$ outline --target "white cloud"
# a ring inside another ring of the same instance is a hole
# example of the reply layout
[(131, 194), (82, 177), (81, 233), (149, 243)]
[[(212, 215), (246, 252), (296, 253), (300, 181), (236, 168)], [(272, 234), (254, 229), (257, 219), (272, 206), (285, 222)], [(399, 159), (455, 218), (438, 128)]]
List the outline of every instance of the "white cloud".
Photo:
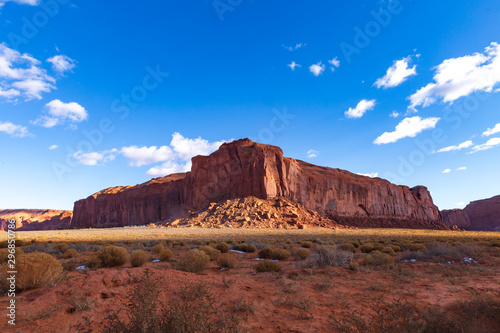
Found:
[(311, 65), (309, 68), (310, 72), (317, 76), (321, 75), (324, 71), (325, 69), (325, 65), (320, 62), (319, 63)]
[(485, 143), (480, 145), (477, 145), (473, 147), (471, 152), (469, 153), (474, 153), (476, 152), (490, 149), (498, 145), (500, 145), (500, 138), (492, 138)]
[(5, 3), (10, 2), (12, 2), (20, 4), (24, 4), (33, 6), (37, 6), (41, 1), (42, 0), (0, 0), (0, 9)]
[(467, 205), (463, 202), (460, 202), (455, 205), (459, 208), (462, 208), (466, 206)]
[(444, 174), (446, 174), (451, 172), (451, 169), (446, 169), (441, 172)]
[(345, 116), (348, 118), (359, 118), (363, 116), (366, 112), (373, 109), (376, 103), (376, 99), (370, 100), (362, 99), (357, 105), (354, 109), (350, 108), (345, 112)]
[(0, 120), (0, 132), (3, 132), (14, 137), (20, 137), (20, 138), (24, 137), (33, 136), (32, 135), (25, 126), (16, 125), (10, 122), (1, 122)]
[(282, 46), (286, 49), (290, 51), (294, 51), (298, 49), (307, 45), (307, 44), (298, 43), (294, 46), (291, 46), (291, 47), (283, 45)]
[(389, 116), (393, 118), (395, 118), (399, 117), (400, 113), (399, 113), (395, 111), (393, 111)]
[(410, 68), (408, 66), (412, 58), (409, 56), (400, 60), (394, 61), (393, 65), (387, 70), (386, 75), (376, 80), (374, 84), (377, 88), (386, 88), (384, 89), (395, 87), (406, 81), (408, 77), (416, 75), (416, 65)]
[(72, 71), (71, 70), (76, 67), (76, 61), (72, 59), (65, 55), (57, 55), (47, 59), (47, 63), (48, 62), (52, 64), (52, 69), (57, 72), (61, 74), (63, 74), (68, 71)]
[(170, 159), (173, 159), (175, 155), (173, 151), (169, 146), (165, 146), (157, 147), (158, 146), (144, 147), (131, 146), (129, 147), (123, 147), (120, 152), (127, 158), (129, 159), (129, 165), (138, 167), (149, 164), (166, 161)]
[(332, 73), (335, 69), (335, 68), (339, 68), (340, 66), (340, 62), (336, 56), (335, 58), (332, 58), (334, 59), (327, 61), (333, 66), (329, 68), (331, 69)]
[(490, 136), (500, 132), (500, 123), (498, 123), (493, 128), (489, 128), (481, 135), (484, 136)]
[(17, 97), (23, 97), (27, 100), (37, 99), (41, 99), (43, 93), (47, 93), (54, 89), (55, 79), (47, 74), (46, 70), (42, 69), (39, 61), (28, 54), (22, 54), (15, 50), (11, 49), (4, 43), (0, 43), (0, 96), (9, 101), (17, 101)]
[(463, 171), (467, 170), (467, 167), (460, 167), (455, 170), (459, 171)]
[(57, 99), (46, 104), (45, 106), (49, 115), (50, 116), (41, 116), (32, 123), (48, 128), (53, 127), (67, 122), (72, 123), (80, 122), (88, 118), (88, 114), (84, 107), (75, 102), (65, 103)]
[(93, 166), (98, 165), (99, 161), (104, 163), (113, 160), (117, 156), (118, 150), (113, 148), (112, 150), (107, 150), (102, 152), (98, 152), (84, 153), (82, 151), (78, 151), (73, 154), (73, 156), (80, 164), (89, 166)]
[(295, 63), (293, 60), (292, 63), (287, 65), (288, 66), (292, 69), (293, 72), (295, 68), (296, 67), (300, 68), (301, 66), (302, 65)]
[(378, 173), (376, 172), (372, 172), (374, 173), (355, 173), (358, 175), (374, 178), (378, 177)]
[(219, 148), (225, 141), (210, 142), (200, 137), (193, 139), (186, 138), (177, 132), (172, 135), (172, 139), (169, 146), (157, 146), (145, 147), (131, 146), (99, 152), (84, 153), (80, 151), (72, 155), (80, 164), (92, 166), (97, 165), (101, 162), (105, 163), (114, 159), (118, 155), (122, 155), (128, 159), (130, 166), (138, 167), (159, 162), (163, 162), (161, 165), (155, 166), (149, 169), (146, 174), (150, 176), (157, 177), (164, 176), (173, 173), (189, 171), (191, 167), (191, 158), (198, 155), (208, 155)]
[(60, 146), (56, 145), (51, 145), (49, 148), (49, 150), (54, 150), (58, 148)]
[(319, 152), (315, 150), (311, 149), (312, 150), (307, 151), (307, 157), (310, 158), (314, 158), (318, 156), (319, 154)]
[(422, 118), (418, 116), (403, 119), (396, 127), (394, 132), (385, 132), (373, 142), (378, 145), (383, 144), (393, 143), (403, 138), (410, 137), (414, 137), (418, 134), (427, 129), (435, 128), (436, 125), (440, 118), (434, 117), (426, 118), (422, 119)]
[(428, 84), (409, 97), (410, 103), (409, 109), (414, 109), (418, 106), (426, 107), (434, 103), (440, 99), (444, 102), (452, 103), (456, 100), (477, 91), (481, 91), (492, 92), (494, 87), (500, 80), (500, 45), (494, 42), (485, 48), (485, 53), (477, 53), (470, 55), (457, 58), (453, 58), (445, 60), (435, 68), (434, 82)]
[(443, 148), (442, 148), (437, 151), (438, 153), (445, 152), (456, 151), (468, 148), (472, 146), (473, 146), (473, 142), (470, 140), (468, 140), (458, 145), (450, 146)]

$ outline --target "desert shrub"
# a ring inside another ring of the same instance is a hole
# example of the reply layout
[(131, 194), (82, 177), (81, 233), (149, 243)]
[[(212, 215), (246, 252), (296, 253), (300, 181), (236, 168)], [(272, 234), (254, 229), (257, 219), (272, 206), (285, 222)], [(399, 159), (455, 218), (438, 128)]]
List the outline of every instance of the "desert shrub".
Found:
[(354, 253), (356, 252), (356, 248), (353, 244), (349, 243), (343, 243), (337, 246), (337, 247), (342, 250), (347, 251), (352, 251), (350, 252)]
[(281, 249), (276, 249), (272, 251), (271, 255), (271, 259), (276, 260), (282, 260), (280, 261), (288, 260), (290, 256), (290, 254), (287, 250)]
[(407, 243), (405, 247), (410, 251), (417, 251), (424, 252), (426, 250), (426, 246), (424, 244), (418, 243)]
[(131, 253), (130, 258), (131, 265), (134, 267), (140, 267), (144, 265), (145, 263), (149, 261), (150, 257), (150, 255), (146, 252), (142, 250), (136, 250)]
[(60, 252), (59, 250), (55, 248), (52, 244), (42, 243), (36, 243), (28, 246), (23, 247), (23, 251), (26, 253), (30, 253), (39, 252), (50, 254), (59, 254)]
[(395, 255), (395, 252), (392, 247), (384, 247), (380, 252), (392, 255)]
[(173, 256), (173, 252), (169, 249), (163, 249), (161, 253), (160, 251), (160, 260), (163, 261), (169, 261)]
[(258, 257), (262, 259), (270, 259), (272, 258), (273, 248), (269, 247), (265, 247), (258, 252)]
[(447, 243), (439, 243), (435, 242), (430, 244), (426, 247), (425, 247), (423, 251), (426, 258), (430, 259), (437, 256), (445, 256), (449, 257), (458, 258), (459, 254), (456, 248), (457, 247), (452, 246)]
[(375, 248), (373, 244), (370, 243), (366, 243), (360, 246), (360, 248), (361, 252), (365, 253), (369, 253), (375, 250)]
[(339, 250), (341, 249), (334, 248), (327, 246), (318, 246), (316, 255), (312, 259), (314, 265), (321, 267), (331, 266), (336, 267), (346, 267), (352, 261), (353, 257), (353, 253), (349, 251)]
[(210, 256), (211, 256), (215, 253), (213, 252), (219, 251), (214, 248), (214, 247), (206, 245), (207, 246), (203, 246), (199, 249), (202, 251), (206, 254)]
[(225, 253), (229, 252), (230, 248), (228, 244), (224, 242), (221, 242), (217, 244), (216, 249), (220, 251), (221, 253)]
[(306, 241), (302, 242), (300, 246), (304, 248), (312, 248), (313, 244), (313, 243), (309, 241)]
[(363, 259), (363, 265), (370, 266), (384, 266), (389, 267), (393, 266), (395, 262), (394, 257), (386, 253), (378, 252), (380, 251), (375, 251), (366, 255)]
[(461, 244), (463, 245), (459, 245), (456, 247), (458, 252), (463, 256), (471, 257), (477, 260), (481, 260), (483, 256), (484, 250), (480, 248), (480, 246), (476, 244)]
[(310, 253), (311, 252), (307, 249), (303, 248), (304, 249), (298, 249), (295, 253), (295, 255), (298, 259), (303, 260), (307, 259), (309, 257)]
[(129, 255), (127, 251), (124, 247), (115, 246), (113, 245), (109, 245), (97, 251), (95, 255), (96, 263), (98, 267), (116, 267), (124, 265), (129, 259)]
[(103, 246), (94, 244), (86, 243), (77, 243), (72, 247), (80, 253), (85, 252), (96, 252), (102, 248), (102, 247)]
[[(15, 252), (16, 253), (12, 254), (7, 250), (9, 249), (1, 249), (0, 252), (0, 264), (4, 264), (4, 263), (8, 262), (9, 259), (14, 259), (24, 254), (24, 251), (20, 248), (15, 248)], [(10, 253), (10, 258), (9, 256)]]
[(63, 257), (64, 259), (75, 258), (77, 255), (78, 257), (78, 252), (74, 249), (70, 248), (64, 252)]
[(220, 267), (225, 268), (234, 268), (236, 264), (236, 258), (234, 255), (227, 253), (222, 253), (217, 260), (217, 263)]
[[(16, 257), (16, 268), (17, 272), (16, 279), (16, 288), (20, 290), (26, 290), (33, 289), (48, 285), (53, 285), (60, 281), (62, 277), (63, 269), (61, 264), (57, 259), (46, 253), (35, 252), (33, 253), (29, 253)], [(2, 265), (0, 274), (5, 279), (7, 276), (7, 265)]]
[(351, 243), (355, 248), (359, 248), (360, 246), (359, 242), (351, 242)]
[(255, 246), (250, 244), (240, 243), (242, 244), (237, 244), (233, 246), (233, 249), (239, 251), (245, 252), (248, 253), (252, 253), (256, 251), (257, 250)]
[(265, 260), (260, 262), (256, 265), (256, 271), (259, 272), (280, 272), (281, 270), (281, 266), (279, 263), (269, 260)]
[(155, 245), (154, 246), (152, 249), (154, 253), (159, 254), (163, 251), (165, 250), (165, 248), (163, 244), (159, 243)]
[(69, 249), (69, 245), (66, 243), (58, 243), (54, 245), (54, 248), (58, 250), (59, 252), (63, 253), (67, 250)]
[(401, 251), (401, 247), (397, 245), (391, 245), (391, 249), (392, 248), (394, 252), (399, 252)]
[(348, 267), (351, 271), (356, 272), (360, 269), (359, 268), (358, 263), (354, 262), (350, 262), (348, 265)]
[(208, 266), (210, 259), (210, 257), (202, 251), (197, 249), (193, 249), (188, 251), (188, 252), (182, 259), (179, 264), (179, 269), (183, 271), (197, 273), (204, 271)]
[[(177, 292), (178, 297), (171, 297), (167, 303), (162, 303), (159, 298), (160, 289), (157, 282), (153, 280), (146, 274), (130, 296), (127, 302), (132, 305), (124, 309), (126, 315), (120, 315), (120, 311), (113, 312), (106, 319), (103, 326), (103, 332), (108, 333), (122, 332), (133, 333), (147, 333), (173, 332), (192, 333), (205, 332), (209, 333), (222, 332), (243, 332), (242, 324), (248, 320), (249, 313), (235, 310), (227, 311), (228, 306), (215, 297), (210, 288), (202, 284), (187, 285)], [(77, 331), (92, 331), (87, 327), (80, 325), (75, 327)], [(90, 320), (87, 325), (90, 326)]]

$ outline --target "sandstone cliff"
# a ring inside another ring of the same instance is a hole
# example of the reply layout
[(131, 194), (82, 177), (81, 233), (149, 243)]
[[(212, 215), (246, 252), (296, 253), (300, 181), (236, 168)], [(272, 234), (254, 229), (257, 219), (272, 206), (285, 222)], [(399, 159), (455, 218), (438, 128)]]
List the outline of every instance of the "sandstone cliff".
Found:
[(17, 209), (10, 209), (6, 210), (0, 210), (0, 230), (4, 231), (7, 230), (7, 224), (10, 219), (16, 219), (16, 230), (24, 231), (27, 230), (48, 230), (65, 229), (69, 228), (72, 215), (72, 211), (55, 210)]
[(489, 199), (480, 200), (472, 202), (463, 209), (445, 210), (442, 211), (443, 219), (444, 223), (449, 226), (455, 225), (463, 229), (481, 231), (500, 231), (500, 196), (496, 196)]
[(166, 176), (136, 186), (109, 188), (75, 203), (71, 227), (109, 227), (146, 224), (151, 222), (170, 221), (188, 216), (192, 212), (208, 207), (212, 203), (216, 203), (229, 199), (254, 196), (260, 199), (286, 198), (326, 217), (343, 224), (364, 227), (444, 228), (439, 210), (433, 203), (430, 194), (425, 187), (419, 186), (411, 189), (405, 186), (398, 186), (379, 178), (374, 179), (354, 174), (343, 170), (321, 167), (290, 158), (284, 158), (282, 150), (278, 147), (255, 143), (248, 139), (244, 139), (225, 144), (209, 156), (198, 156), (193, 158), (191, 172)]

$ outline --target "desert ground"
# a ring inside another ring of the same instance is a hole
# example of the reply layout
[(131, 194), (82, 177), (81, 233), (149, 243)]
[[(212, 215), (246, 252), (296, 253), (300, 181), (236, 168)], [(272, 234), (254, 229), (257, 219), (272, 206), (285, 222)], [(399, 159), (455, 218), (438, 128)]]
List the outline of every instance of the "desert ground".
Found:
[[(131, 227), (125, 228), (16, 232), (18, 281), (15, 329), (4, 318), (0, 323), (0, 331), (25, 332), (498, 332), (500, 325), (500, 235), (494, 232), (476, 232), (397, 229), (335, 229), (313, 228), (301, 230), (272, 229), (178, 228)], [(0, 236), (2, 266), (1, 270), (3, 295), (0, 299), (3, 310), (8, 304), (6, 277), (7, 232)]]

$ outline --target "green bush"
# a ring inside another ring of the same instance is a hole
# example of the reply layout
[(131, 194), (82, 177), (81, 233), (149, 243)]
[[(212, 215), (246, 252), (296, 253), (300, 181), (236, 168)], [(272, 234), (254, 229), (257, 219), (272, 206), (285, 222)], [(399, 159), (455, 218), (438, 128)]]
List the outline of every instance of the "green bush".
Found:
[(307, 259), (309, 257), (310, 253), (311, 252), (307, 249), (303, 248), (304, 249), (298, 249), (295, 253), (295, 255), (298, 259), (303, 260)]
[(210, 259), (210, 257), (202, 251), (197, 249), (193, 249), (188, 251), (188, 252), (182, 259), (179, 264), (179, 269), (183, 271), (197, 273), (204, 271), (208, 266)]
[(220, 255), (217, 261), (217, 264), (222, 268), (234, 268), (236, 264), (236, 257), (233, 255), (228, 253), (224, 253)]
[[(25, 254), (16, 257), (16, 288), (19, 290), (27, 290), (55, 284), (61, 280), (63, 272), (63, 268), (60, 262), (49, 254), (37, 252)], [(0, 274), (5, 280), (7, 277), (8, 265), (3, 265), (0, 270)]]
[(269, 260), (265, 260), (260, 262), (256, 265), (256, 271), (259, 272), (280, 272), (281, 270), (281, 266), (279, 263)]
[(160, 254), (160, 260), (163, 261), (169, 261), (173, 256), (173, 252), (169, 249), (163, 249), (162, 253), (161, 251)]
[(103, 248), (102, 248), (96, 252), (95, 257), (97, 266), (102, 267), (116, 267), (121, 266), (128, 262), (129, 258), (129, 254), (125, 248), (112, 245), (109, 245)]
[(230, 251), (230, 248), (228, 244), (224, 242), (221, 242), (217, 244), (216, 249), (220, 251), (222, 253), (226, 253)]
[(135, 267), (140, 267), (142, 266), (150, 260), (150, 255), (146, 252), (142, 250), (136, 250), (131, 253), (130, 260), (132, 266)]

